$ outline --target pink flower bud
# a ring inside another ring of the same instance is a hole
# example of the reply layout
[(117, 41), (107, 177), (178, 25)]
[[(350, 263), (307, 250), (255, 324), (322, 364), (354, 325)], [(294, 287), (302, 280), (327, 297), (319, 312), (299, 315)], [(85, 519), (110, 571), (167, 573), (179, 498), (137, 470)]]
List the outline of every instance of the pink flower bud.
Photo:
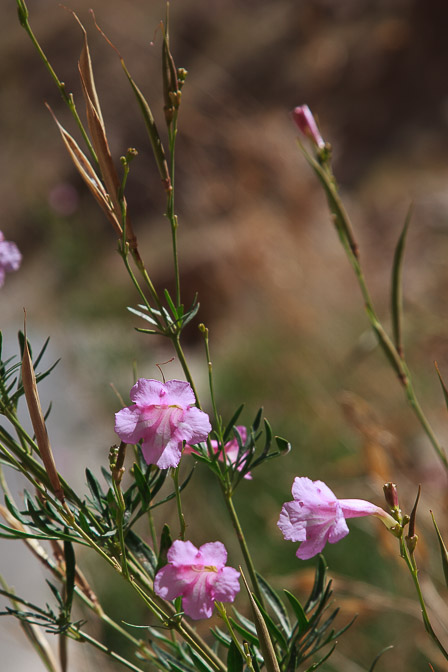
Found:
[(295, 108), (292, 113), (293, 119), (300, 131), (314, 143), (319, 149), (323, 149), (325, 147), (325, 143), (320, 133), (313, 115), (311, 111), (307, 105), (303, 105)]

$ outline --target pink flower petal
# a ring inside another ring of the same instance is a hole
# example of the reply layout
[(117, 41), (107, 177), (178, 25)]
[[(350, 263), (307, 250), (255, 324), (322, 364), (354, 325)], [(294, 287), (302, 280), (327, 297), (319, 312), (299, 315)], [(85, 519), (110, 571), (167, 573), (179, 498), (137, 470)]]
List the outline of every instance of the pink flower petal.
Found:
[(175, 540), (167, 553), (167, 558), (170, 564), (177, 566), (202, 564), (199, 550), (189, 541)]
[(121, 440), (130, 443), (137, 443), (141, 437), (141, 431), (138, 425), (140, 418), (140, 412), (136, 405), (124, 408), (115, 414), (115, 431)]
[(184, 591), (184, 597), (182, 603), (184, 613), (194, 619), (210, 618), (213, 612), (214, 604), (214, 600), (211, 594), (209, 583), (210, 577), (208, 572), (198, 572), (196, 580)]
[(303, 518), (302, 511), (298, 503), (294, 502), (288, 502), (283, 505), (277, 525), (282, 532), (285, 539), (292, 541), (306, 541), (306, 524)]
[(151, 442), (143, 442), (141, 447), (143, 456), (147, 464), (154, 464), (161, 469), (173, 468), (177, 467), (180, 461), (182, 453), (180, 445), (176, 440), (174, 440), (165, 445), (163, 444), (155, 445)]
[(135, 385), (132, 388), (130, 392), (130, 397), (133, 402), (139, 406), (142, 407), (161, 404), (161, 397), (165, 396), (163, 383), (157, 380), (139, 379)]
[[(182, 424), (182, 439), (192, 444), (199, 443), (206, 440), (209, 433), (211, 432), (212, 428), (207, 414), (196, 407), (190, 407), (185, 412), (184, 420)], [(187, 426), (189, 435), (187, 438)]]
[(228, 602), (233, 602), (237, 593), (239, 592), (240, 588), (239, 579), (240, 573), (235, 569), (231, 567), (223, 567), (218, 574), (213, 586), (214, 599), (219, 601)]
[(168, 600), (172, 600), (181, 595), (188, 584), (188, 577), (183, 576), (176, 567), (169, 564), (161, 568), (157, 573), (154, 580), (154, 590), (161, 598)]
[(168, 381), (165, 383), (166, 396), (163, 401), (164, 404), (169, 405), (173, 404), (178, 405), (184, 408), (195, 404), (196, 402), (195, 396), (189, 383), (187, 382), (173, 379)]
[(216, 542), (210, 542), (205, 544), (201, 546), (199, 550), (201, 554), (203, 564), (209, 566), (213, 566), (218, 569), (222, 568), (226, 564), (227, 558), (227, 552), (224, 545), (218, 541)]

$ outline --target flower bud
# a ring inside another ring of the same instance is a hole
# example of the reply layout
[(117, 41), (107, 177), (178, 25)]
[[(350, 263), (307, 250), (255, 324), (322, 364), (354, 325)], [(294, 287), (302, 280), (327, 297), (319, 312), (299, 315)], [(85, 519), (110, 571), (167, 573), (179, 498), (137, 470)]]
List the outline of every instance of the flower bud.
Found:
[(325, 143), (320, 133), (313, 115), (311, 111), (307, 105), (303, 105), (295, 108), (292, 113), (293, 119), (302, 134), (309, 138), (318, 149), (325, 149)]
[(383, 485), (383, 489), (384, 495), (387, 503), (391, 509), (399, 509), (399, 504), (398, 497), (397, 488), (396, 484), (390, 482)]
[(413, 554), (418, 540), (418, 535), (415, 534), (411, 536), (406, 536), (405, 539), (406, 545), (410, 553)]

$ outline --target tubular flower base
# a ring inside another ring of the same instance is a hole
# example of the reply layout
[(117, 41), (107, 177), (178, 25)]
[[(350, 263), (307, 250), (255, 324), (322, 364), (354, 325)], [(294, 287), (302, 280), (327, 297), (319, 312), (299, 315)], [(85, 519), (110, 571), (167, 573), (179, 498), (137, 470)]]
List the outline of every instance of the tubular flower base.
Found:
[(350, 518), (373, 515), (379, 517), (389, 529), (396, 526), (397, 522), (381, 508), (367, 501), (358, 499), (338, 499), (325, 483), (318, 481), (313, 481), (305, 477), (296, 477), (292, 487), (293, 501), (284, 504), (277, 524), (286, 540), (302, 542), (296, 554), (299, 559), (308, 559), (321, 552), (327, 542), (334, 543), (339, 541), (349, 533), (349, 529), (346, 523), (346, 518)]
[(4, 240), (4, 235), (0, 230), (0, 287), (2, 287), (4, 283), (6, 273), (18, 270), (21, 264), (22, 256), (15, 243)]
[(204, 544), (198, 549), (189, 541), (175, 540), (167, 555), (168, 563), (156, 574), (154, 582), (154, 589), (157, 595), (167, 600), (171, 600), (181, 596), (184, 613), (194, 619), (210, 618), (212, 614), (215, 601), (232, 602), (240, 589), (239, 582), (239, 572), (233, 568), (224, 566), (227, 560), (227, 552), (222, 542), (212, 542)]
[(155, 464), (162, 469), (178, 466), (181, 456), (182, 445), (184, 441), (195, 444), (206, 440), (211, 428), (208, 415), (195, 406), (195, 397), (191, 387), (187, 382), (172, 380), (165, 383), (155, 380), (139, 379), (130, 391), (130, 397), (134, 404), (121, 410), (115, 414), (115, 430), (120, 439), (127, 443), (136, 444), (142, 439), (142, 453), (147, 464)]

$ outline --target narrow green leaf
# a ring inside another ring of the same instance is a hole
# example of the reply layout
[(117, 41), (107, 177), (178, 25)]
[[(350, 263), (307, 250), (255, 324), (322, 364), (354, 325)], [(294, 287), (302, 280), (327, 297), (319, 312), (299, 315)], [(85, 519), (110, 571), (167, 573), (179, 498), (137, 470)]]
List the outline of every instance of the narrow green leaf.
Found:
[(404, 251), (407, 233), (412, 215), (412, 206), (410, 206), (407, 213), (404, 226), (396, 247), (394, 257), (392, 270), (391, 293), (391, 307), (393, 331), (395, 345), (398, 353), (401, 357), (403, 356), (402, 333), (402, 270)]
[(445, 579), (445, 582), (448, 588), (448, 552), (440, 532), (436, 523), (435, 518), (431, 510), (431, 515), (436, 532), (440, 548), (442, 563), (443, 570)]
[(369, 672), (373, 672), (374, 669), (377, 663), (384, 653), (394, 648), (394, 646), (393, 645), (389, 645), (379, 652), (375, 658), (370, 668), (369, 667)]
[(291, 450), (292, 447), (290, 442), (289, 442), (285, 439), (279, 436), (275, 436), (275, 440), (280, 453), (284, 455), (288, 454)]
[(255, 646), (259, 647), (258, 637), (248, 630), (235, 621), (231, 616), (229, 620), (232, 625), (233, 629), (237, 631), (243, 638)]
[(97, 508), (101, 513), (104, 508), (104, 494), (98, 481), (91, 471), (88, 469), (86, 469), (86, 474), (87, 484), (91, 493)]
[(256, 416), (252, 425), (252, 429), (254, 433), (258, 430), (260, 425), (263, 411), (263, 407), (261, 407), (258, 411)]
[(215, 672), (213, 668), (200, 656), (188, 645), (188, 650), (190, 655), (192, 659), (195, 664), (196, 669), (200, 672)]
[(261, 591), (268, 605), (269, 605), (277, 619), (286, 637), (289, 637), (291, 633), (291, 626), (286, 609), (283, 603), (276, 592), (264, 578), (258, 572), (256, 573)]
[(160, 544), (159, 549), (160, 547), (156, 571), (157, 572), (168, 563), (167, 557), (167, 553), (169, 549), (172, 545), (172, 539), (169, 526), (165, 524), (162, 530)]
[(152, 548), (147, 544), (132, 530), (128, 530), (126, 536), (126, 545), (152, 578), (154, 576), (157, 565), (157, 557)]
[(211, 632), (217, 640), (227, 648), (229, 648), (229, 647), (232, 642), (231, 636), (227, 633), (223, 631), (218, 627), (217, 627), (209, 629)]
[(151, 491), (149, 486), (138, 464), (135, 463), (132, 470), (135, 481), (145, 510), (149, 508), (151, 501)]
[(233, 641), (231, 641), (228, 652), (227, 659), (227, 672), (242, 672), (244, 663), (243, 657), (237, 647)]
[(301, 604), (293, 594), (288, 591), (289, 590), (284, 589), (285, 594), (290, 603), (296, 617), (299, 630), (299, 635), (301, 635), (306, 631), (309, 626), (309, 622), (304, 610)]
[(305, 671), (308, 672), (313, 672), (317, 669), (331, 656), (333, 652), (336, 647), (336, 642), (333, 646), (325, 656), (319, 661), (315, 663)]
[(170, 295), (168, 290), (164, 288), (164, 292), (165, 298), (172, 313), (172, 314), (176, 320), (178, 317), (178, 312)]
[(233, 428), (236, 424), (242, 411), (244, 407), (244, 404), (241, 404), (237, 409), (230, 420), (226, 427), (224, 431), (223, 438), (224, 444), (228, 440), (232, 433)]
[(448, 390), (442, 378), (437, 362), (435, 361), (434, 363), (437, 374), (441, 385), (445, 401), (448, 410)]

